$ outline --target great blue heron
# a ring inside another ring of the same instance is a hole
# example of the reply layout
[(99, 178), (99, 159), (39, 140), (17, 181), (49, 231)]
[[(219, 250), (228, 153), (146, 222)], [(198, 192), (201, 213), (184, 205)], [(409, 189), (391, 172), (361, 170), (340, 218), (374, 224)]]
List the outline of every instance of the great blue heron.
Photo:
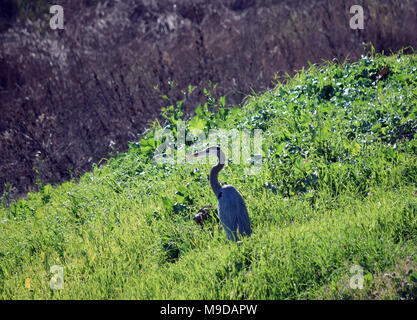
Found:
[(218, 164), (212, 167), (210, 174), (210, 181), (211, 187), (218, 200), (218, 212), (221, 223), (227, 234), (228, 240), (237, 241), (237, 229), (239, 229), (239, 233), (243, 236), (251, 236), (251, 231), (250, 222), (246, 206), (243, 199), (237, 190), (233, 186), (227, 185), (222, 187), (218, 181), (218, 175), (224, 166), (225, 162), (225, 153), (218, 147), (210, 147), (205, 150), (194, 154), (187, 157), (187, 159), (195, 157), (214, 155), (218, 156)]

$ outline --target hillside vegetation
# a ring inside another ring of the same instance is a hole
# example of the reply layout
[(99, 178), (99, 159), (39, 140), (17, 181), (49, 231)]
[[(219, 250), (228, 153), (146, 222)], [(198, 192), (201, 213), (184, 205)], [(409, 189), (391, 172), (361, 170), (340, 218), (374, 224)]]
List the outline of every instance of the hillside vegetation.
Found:
[[(205, 99), (204, 90), (212, 82), (218, 84), (213, 94), (216, 98), (226, 96), (229, 105), (239, 104), (250, 91), (262, 92), (269, 88), (276, 74), (283, 75), (287, 72), (291, 75), (310, 61), (316, 63), (335, 58), (343, 61), (348, 54), (352, 61), (358, 60), (363, 52), (363, 43), (372, 43), (378, 52), (396, 52), (406, 46), (417, 47), (417, 21), (417, 0), (363, 0), (358, 2), (364, 9), (364, 29), (351, 30), (349, 21), (352, 17), (350, 9), (354, 2), (342, 0), (180, 0), (76, 0), (0, 0), (0, 155), (0, 196), (5, 189), (14, 200), (36, 189), (36, 180), (40, 175), (34, 169), (40, 170), (43, 183), (56, 184), (78, 178), (111, 152), (110, 142), (114, 142), (115, 151), (125, 152), (129, 149), (128, 142), (137, 139), (136, 133), (144, 131), (169, 103), (160, 97), (165, 94), (175, 101), (182, 99), (181, 90), (190, 84), (196, 86), (195, 90), (184, 99), (183, 110), (189, 114)], [(61, 5), (64, 10), (64, 29), (51, 29), (50, 5)]]
[[(354, 63), (328, 63), (300, 71), (296, 76), (268, 91), (247, 97), (240, 107), (229, 109), (223, 98), (216, 101), (207, 90), (207, 103), (197, 108), (195, 116), (186, 122), (186, 131), (202, 129), (206, 132), (211, 128), (263, 130), (262, 165), (259, 174), (245, 175), (246, 164), (229, 163), (219, 175), (220, 182), (234, 185), (245, 199), (254, 233), (239, 244), (231, 243), (216, 218), (208, 220), (202, 229), (191, 219), (203, 206), (217, 204), (208, 184), (209, 163), (157, 164), (151, 159), (159, 142), (155, 135), (161, 125), (156, 121), (139, 143), (131, 143), (128, 152), (116, 155), (104, 165), (96, 165), (78, 181), (71, 181), (55, 187), (38, 182), (41, 192), (29, 193), (25, 199), (10, 203), (5, 196), (0, 213), (0, 298), (5, 299), (337, 299), (411, 299), (417, 297), (417, 139), (417, 56), (399, 54), (388, 57), (371, 54)], [(175, 135), (181, 116), (181, 101), (163, 110), (164, 127)], [(63, 266), (64, 289), (51, 290), (51, 266)], [(352, 266), (363, 267), (363, 289), (351, 288)], [(389, 66), (389, 72), (380, 79), (378, 72)]]

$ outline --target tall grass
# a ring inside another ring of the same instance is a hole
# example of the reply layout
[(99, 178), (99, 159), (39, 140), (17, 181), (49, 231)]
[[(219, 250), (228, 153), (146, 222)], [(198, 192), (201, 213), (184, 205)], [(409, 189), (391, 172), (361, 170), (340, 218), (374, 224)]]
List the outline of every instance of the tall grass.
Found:
[[(151, 158), (159, 143), (155, 135), (161, 124), (156, 121), (139, 143), (131, 143), (128, 152), (114, 157), (103, 166), (96, 166), (77, 181), (70, 181), (56, 187), (42, 186), (40, 191), (0, 209), (0, 298), (5, 299), (231, 299), (416, 298), (417, 228), (417, 196), (416, 87), (417, 55), (398, 55), (390, 56), (367, 56), (352, 64), (330, 64), (301, 71), (284, 85), (278, 84), (274, 89), (248, 97), (240, 108), (228, 109), (223, 98), (217, 101), (208, 94), (208, 103), (197, 108), (195, 116), (186, 122), (186, 130), (217, 128), (263, 129), (263, 167), (258, 175), (244, 175), (244, 165), (230, 163), (220, 174), (220, 182), (234, 185), (240, 191), (247, 205), (254, 235), (239, 244), (229, 242), (217, 220), (212, 218), (201, 229), (191, 218), (203, 206), (217, 204), (207, 179), (210, 166), (206, 164), (155, 164)], [(164, 110), (165, 128), (174, 133), (182, 112), (176, 104)], [(350, 267), (358, 265), (364, 269), (364, 288), (360, 290), (349, 287)], [(64, 267), (64, 290), (52, 290), (50, 285), (52, 265)], [(376, 75), (386, 65), (390, 70), (386, 78), (376, 82)], [(388, 283), (382, 275), (399, 270)]]

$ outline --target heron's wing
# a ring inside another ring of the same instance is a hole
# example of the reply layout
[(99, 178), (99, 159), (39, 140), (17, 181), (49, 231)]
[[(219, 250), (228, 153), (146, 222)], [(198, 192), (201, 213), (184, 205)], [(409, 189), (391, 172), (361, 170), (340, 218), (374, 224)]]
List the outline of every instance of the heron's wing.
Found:
[(241, 197), (241, 203), (240, 207), (242, 208), (239, 215), (237, 217), (237, 223), (239, 230), (240, 234), (244, 236), (249, 236), (251, 235), (251, 231), (250, 222), (248, 214), (247, 209), (244, 203), (244, 201)]
[(218, 200), (218, 210), (220, 221), (227, 234), (228, 240), (236, 240), (237, 236), (236, 231), (237, 231), (236, 210), (236, 206), (233, 200), (225, 195), (223, 193)]
[(236, 240), (237, 233), (237, 228), (239, 228), (239, 232), (243, 235), (250, 236), (251, 232), (250, 223), (248, 213), (243, 199), (235, 188), (231, 186), (224, 186), (221, 191), (221, 196), (219, 196), (218, 201), (219, 217), (228, 235), (229, 239), (234, 238), (232, 239)]

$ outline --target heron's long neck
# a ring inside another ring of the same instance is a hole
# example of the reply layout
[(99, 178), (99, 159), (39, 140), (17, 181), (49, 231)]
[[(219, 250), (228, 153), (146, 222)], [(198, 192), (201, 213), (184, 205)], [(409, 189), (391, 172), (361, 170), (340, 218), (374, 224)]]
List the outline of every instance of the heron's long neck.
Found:
[(210, 182), (212, 189), (216, 196), (217, 197), (222, 187), (221, 186), (218, 180), (218, 174), (222, 169), (224, 166), (225, 160), (225, 156), (224, 154), (221, 150), (218, 156), (219, 160), (219, 162), (217, 165), (213, 166), (210, 172)]

